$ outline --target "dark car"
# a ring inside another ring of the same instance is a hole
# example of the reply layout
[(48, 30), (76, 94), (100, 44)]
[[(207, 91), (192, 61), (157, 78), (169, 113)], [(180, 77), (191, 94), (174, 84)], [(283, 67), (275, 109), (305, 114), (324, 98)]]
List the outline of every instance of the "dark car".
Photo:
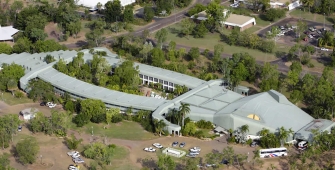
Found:
[(251, 147), (255, 147), (259, 145), (259, 141), (258, 140), (254, 140), (250, 145)]
[(22, 126), (18, 126), (18, 131), (21, 132), (22, 130)]
[(173, 142), (172, 145), (173, 147), (178, 146), (178, 142)]
[(186, 143), (185, 142), (181, 142), (183, 143), (180, 143), (179, 147), (185, 147)]
[(225, 165), (229, 164), (229, 161), (225, 159), (224, 159), (219, 163), (221, 164), (225, 164)]
[(41, 102), (40, 105), (41, 106), (46, 106), (46, 103), (45, 102)]

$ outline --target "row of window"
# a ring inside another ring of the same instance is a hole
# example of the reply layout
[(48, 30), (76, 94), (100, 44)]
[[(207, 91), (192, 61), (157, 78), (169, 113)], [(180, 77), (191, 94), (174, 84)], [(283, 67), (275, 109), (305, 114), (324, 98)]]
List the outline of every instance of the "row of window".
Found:
[(164, 85), (168, 85), (169, 86), (174, 87), (174, 83), (162, 80), (157, 78), (151, 77), (144, 75), (141, 74), (139, 75), (142, 80), (147, 80), (151, 81), (155, 83), (159, 83)]

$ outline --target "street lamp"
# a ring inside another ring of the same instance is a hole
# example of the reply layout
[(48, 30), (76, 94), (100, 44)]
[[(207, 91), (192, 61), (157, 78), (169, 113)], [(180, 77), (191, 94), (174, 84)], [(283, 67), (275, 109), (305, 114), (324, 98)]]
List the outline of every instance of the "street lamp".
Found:
[(325, 31), (325, 12), (324, 15), (324, 21), (323, 28)]
[(93, 137), (93, 126), (91, 126), (92, 131), (91, 135), (92, 134)]

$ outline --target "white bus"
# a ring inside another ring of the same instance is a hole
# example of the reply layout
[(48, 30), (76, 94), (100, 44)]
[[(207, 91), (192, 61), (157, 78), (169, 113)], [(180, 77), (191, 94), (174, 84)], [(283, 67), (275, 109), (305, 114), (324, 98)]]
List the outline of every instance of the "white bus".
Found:
[(260, 158), (268, 158), (272, 157), (287, 156), (287, 148), (283, 147), (279, 148), (275, 148), (265, 149), (261, 149), (259, 150)]

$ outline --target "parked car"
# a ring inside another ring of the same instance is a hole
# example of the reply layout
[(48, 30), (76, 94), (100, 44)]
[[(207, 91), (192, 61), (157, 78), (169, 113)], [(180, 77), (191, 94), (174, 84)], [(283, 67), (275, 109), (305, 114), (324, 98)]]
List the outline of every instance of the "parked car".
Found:
[(155, 152), (157, 150), (151, 147), (148, 148), (144, 148), (144, 151), (149, 152)]
[(321, 51), (329, 51), (329, 49), (325, 48), (321, 48)]
[(155, 147), (160, 149), (164, 147), (162, 145), (158, 143), (154, 143), (153, 146), (155, 146)]
[(315, 31), (319, 34), (323, 33), (319, 30)]
[(47, 107), (52, 108), (56, 107), (56, 104), (52, 104), (54, 103), (51, 104)]
[(79, 170), (81, 168), (77, 165), (69, 165), (68, 170)]
[(178, 142), (176, 141), (172, 143), (173, 148), (174, 147), (178, 146)]
[(310, 27), (309, 30), (313, 32), (315, 31), (315, 28), (314, 27)]
[(285, 30), (285, 27), (284, 26), (280, 26), (281, 31), (282, 30)]
[(41, 106), (45, 106), (47, 104), (45, 102), (41, 102), (40, 105)]
[(71, 156), (75, 154), (79, 154), (79, 152), (77, 151), (71, 151), (66, 153), (68, 154), (66, 155)]
[(79, 158), (73, 158), (73, 162), (76, 163), (84, 163), (84, 160), (78, 157)]
[(201, 153), (199, 152), (191, 152), (188, 154), (193, 155), (199, 155)]
[(186, 143), (185, 142), (181, 142), (183, 143), (180, 143), (179, 147), (183, 147), (181, 148), (185, 147)]
[(219, 163), (221, 164), (225, 164), (225, 165), (229, 164), (229, 161), (225, 159), (224, 159)]
[(194, 158), (198, 155), (193, 154), (187, 154), (186, 157)]
[(307, 36), (310, 38), (315, 38), (310, 34)]
[(215, 164), (207, 164), (204, 166), (209, 167), (213, 167), (217, 165)]
[(201, 150), (201, 148), (199, 147), (194, 147), (189, 150), (192, 152), (200, 152)]
[(22, 130), (22, 126), (18, 126), (18, 132), (21, 132)]
[(298, 148), (299, 150), (303, 150), (307, 149), (308, 145), (308, 142), (306, 141), (302, 141), (298, 143)]
[(258, 142), (254, 141), (249, 145), (252, 147), (254, 147), (258, 146)]
[(75, 158), (79, 158), (81, 155), (78, 153), (74, 154), (70, 157)]

